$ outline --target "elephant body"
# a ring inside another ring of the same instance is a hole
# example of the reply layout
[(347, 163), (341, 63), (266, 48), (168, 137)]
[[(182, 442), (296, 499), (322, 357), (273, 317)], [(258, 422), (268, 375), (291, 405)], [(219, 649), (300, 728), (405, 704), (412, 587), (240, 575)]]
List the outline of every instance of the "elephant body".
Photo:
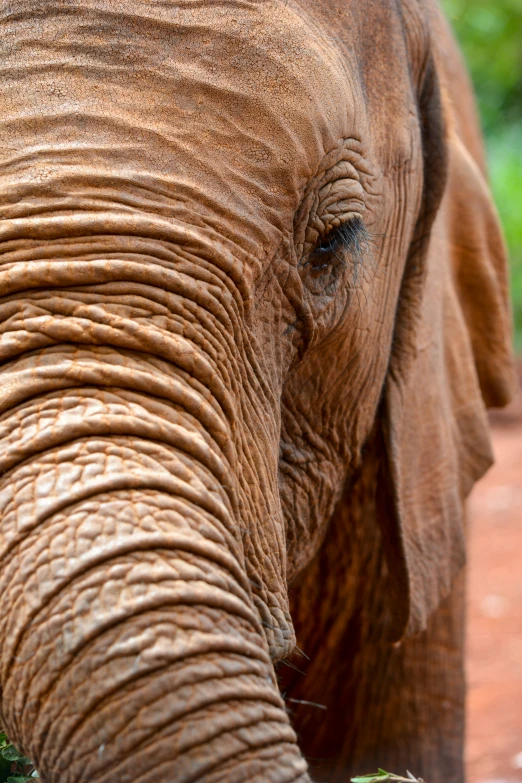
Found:
[(4, 33), (0, 57), (0, 594), (0, 722), (49, 783), (226, 783), (303, 783), (316, 773), (335, 783), (375, 765), (408, 768), (432, 783), (462, 782), (465, 496), (491, 462), (486, 406), (506, 404), (514, 388), (504, 245), (486, 184), (481, 142), (469, 84), (449, 29), (432, 0), (291, 0), (6, 0), (0, 13)]

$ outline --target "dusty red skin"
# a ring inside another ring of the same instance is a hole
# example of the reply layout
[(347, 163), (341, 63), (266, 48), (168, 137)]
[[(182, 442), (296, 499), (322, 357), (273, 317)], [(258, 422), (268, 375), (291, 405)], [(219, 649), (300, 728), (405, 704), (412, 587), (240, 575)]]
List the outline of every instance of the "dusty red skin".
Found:
[[(462, 777), (462, 630), (459, 574), (465, 558), (463, 499), (491, 461), (485, 406), (506, 403), (513, 385), (504, 250), (483, 174), (479, 139), (468, 83), (446, 29), (430, 2), (284, 2), (265, 0), (150, 2), (139, 0), (15, 0), (0, 8), (4, 47), (0, 62), (0, 359), (0, 559), (0, 721), (50, 783), (290, 782), (310, 780), (277, 685), (273, 664), (292, 655), (296, 640), (312, 657), (313, 678), (288, 684), (295, 696), (319, 691), (328, 700), (328, 720), (319, 731), (299, 710), (295, 717), (304, 755), (319, 756), (332, 781), (375, 759), (395, 767), (407, 760), (431, 783), (456, 783)], [(320, 251), (338, 225), (359, 223), (360, 255), (354, 243)], [(419, 634), (390, 649), (405, 634)]]

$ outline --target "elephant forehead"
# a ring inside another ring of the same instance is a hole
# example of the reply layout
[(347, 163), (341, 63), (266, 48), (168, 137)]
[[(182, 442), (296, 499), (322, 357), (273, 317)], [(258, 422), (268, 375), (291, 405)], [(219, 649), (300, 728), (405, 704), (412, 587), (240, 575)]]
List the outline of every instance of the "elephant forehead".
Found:
[(172, 97), (181, 110), (196, 113), (218, 107), (220, 115), (226, 114), (237, 129), (269, 142), (278, 134), (281, 146), (289, 145), (288, 138), (293, 137), (293, 145), (313, 153), (344, 131), (348, 120), (349, 92), (348, 71), (333, 42), (293, 8), (279, 2), (262, 2), (246, 4), (206, 4), (194, 11), (176, 14), (178, 22), (173, 28), (177, 43), (165, 47), (169, 73), (175, 85), (183, 87), (182, 94), (176, 89)]
[(69, 184), (88, 163), (91, 180), (100, 182), (104, 176), (142, 182), (169, 206), (197, 199), (200, 211), (217, 204), (223, 213), (241, 215), (260, 227), (260, 217), (274, 230), (287, 226), (304, 188), (326, 154), (352, 133), (361, 136), (362, 100), (356, 100), (357, 83), (335, 43), (299, 10), (281, 2), (161, 2), (86, 0), (80, 7), (72, 0), (43, 4), (37, 0), (19, 0), (4, 16), (15, 46), (1, 58), (0, 68), (3, 73), (1, 139), (6, 157), (19, 187), (26, 170), (37, 168), (47, 187), (67, 169)]
[[(165, 113), (158, 104), (153, 104), (155, 128), (168, 139), (180, 143), (186, 151), (194, 150), (194, 157), (229, 183), (237, 177), (236, 186), (246, 185), (250, 196), (259, 184), (264, 194), (282, 198), (299, 193), (315, 170), (323, 156), (353, 131), (355, 102), (348, 68), (331, 41), (295, 10), (280, 2), (234, 3), (221, 4), (210, 2), (193, 9), (178, 5), (169, 37), (165, 39), (162, 72), (166, 80)], [(177, 118), (173, 124), (171, 110)], [(155, 49), (150, 58), (158, 57)]]

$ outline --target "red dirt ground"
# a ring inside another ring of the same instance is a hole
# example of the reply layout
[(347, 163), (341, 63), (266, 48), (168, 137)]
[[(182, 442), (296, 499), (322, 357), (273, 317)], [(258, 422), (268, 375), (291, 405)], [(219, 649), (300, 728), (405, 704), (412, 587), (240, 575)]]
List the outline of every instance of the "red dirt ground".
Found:
[(471, 499), (470, 579), (468, 593), (468, 709), (467, 766), (469, 783), (522, 783), (522, 392), (519, 399), (502, 413), (495, 412), (492, 417), (494, 447), (496, 463), (474, 490)]

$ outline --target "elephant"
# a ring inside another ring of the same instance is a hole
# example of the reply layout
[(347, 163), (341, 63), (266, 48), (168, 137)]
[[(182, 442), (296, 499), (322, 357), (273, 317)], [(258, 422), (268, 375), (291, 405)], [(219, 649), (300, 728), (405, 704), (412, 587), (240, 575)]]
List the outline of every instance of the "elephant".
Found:
[(515, 389), (505, 249), (488, 185), (472, 90), (451, 32), (435, 0), (4, 0), (1, 10), (0, 151), (1, 327), (0, 432), (0, 723), (48, 783), (303, 783), (312, 779), (342, 782), (380, 766), (438, 783), (463, 783), (465, 498), (492, 461), (486, 408), (507, 404)]

